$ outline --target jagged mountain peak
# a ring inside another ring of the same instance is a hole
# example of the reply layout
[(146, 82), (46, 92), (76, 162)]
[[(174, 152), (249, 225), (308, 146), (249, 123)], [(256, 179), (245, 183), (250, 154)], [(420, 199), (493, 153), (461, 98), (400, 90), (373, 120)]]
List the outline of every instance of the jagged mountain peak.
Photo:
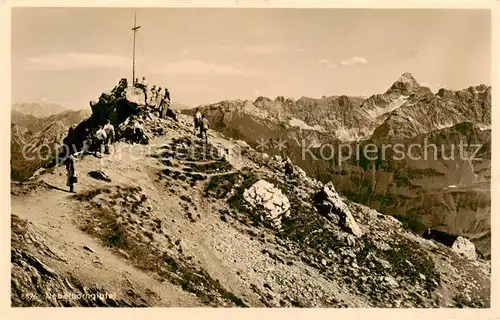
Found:
[(420, 87), (420, 85), (416, 80), (411, 73), (407, 72), (405, 72), (395, 81), (387, 91), (386, 94), (393, 93), (398, 93), (406, 95), (410, 94), (412, 92)]
[(417, 82), (416, 80), (410, 72), (406, 72), (402, 74), (397, 81), (398, 82)]

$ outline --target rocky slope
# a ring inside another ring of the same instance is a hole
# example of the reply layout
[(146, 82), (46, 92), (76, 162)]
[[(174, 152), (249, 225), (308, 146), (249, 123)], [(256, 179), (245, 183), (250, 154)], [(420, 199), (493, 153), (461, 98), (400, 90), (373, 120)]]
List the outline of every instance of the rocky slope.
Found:
[(67, 133), (71, 125), (77, 124), (90, 115), (90, 112), (86, 110), (70, 111), (65, 111), (42, 118), (38, 118), (27, 114), (22, 113), (13, 109), (11, 115), (11, 178), (15, 180), (22, 180), (31, 176), (34, 172), (45, 164), (49, 162), (57, 155), (57, 151)]
[[(279, 98), (272, 100), (261, 97), (254, 102), (244, 101), (225, 101), (200, 108), (208, 117), (212, 128), (230, 137), (243, 140), (253, 147), (272, 155), (287, 155), (310, 175), (323, 182), (334, 181), (339, 192), (349, 199), (388, 214), (392, 214), (419, 233), (430, 227), (474, 238), (484, 255), (489, 257), (490, 247), (490, 182), (491, 106), (491, 87), (481, 85), (457, 91), (441, 89), (435, 94), (418, 83), (411, 74), (405, 73), (383, 93), (371, 96), (364, 100), (347, 97), (302, 98), (298, 100)], [(436, 156), (419, 154), (420, 159), (408, 156), (412, 144), (417, 144), (421, 150), (431, 143), (437, 146)], [(363, 146), (374, 143), (378, 152), (377, 159), (372, 161), (363, 155)], [(459, 146), (461, 142), (469, 145), (465, 151), (471, 157), (475, 150), (478, 162), (460, 158)], [(394, 159), (395, 152), (390, 150), (398, 143), (405, 152), (405, 156)], [(345, 153), (349, 148), (353, 151), (350, 156), (341, 156), (341, 148)], [(195, 110), (189, 110), (184, 113), (192, 115)], [(359, 145), (359, 156), (355, 151)]]
[[(292, 177), (284, 176), (281, 160), (256, 151), (243, 141), (227, 139), (221, 134), (211, 130), (208, 144), (193, 136), (192, 118), (181, 114), (178, 122), (160, 119), (139, 105), (138, 114), (144, 122), (144, 130), (149, 136), (148, 143), (131, 145), (122, 140), (114, 144), (114, 151), (99, 158), (89, 155), (77, 158), (76, 166), (80, 176), (75, 195), (64, 190), (65, 175), (63, 166), (57, 165), (40, 171), (28, 181), (12, 184), (11, 302), (13, 306), (145, 306), (284, 307), (490, 307), (490, 261), (470, 257), (468, 253), (413, 234), (396, 219), (345, 199), (338, 194), (334, 183), (320, 183), (295, 165)], [(116, 105), (113, 98), (95, 108), (94, 112), (109, 116), (134, 103), (127, 94), (129, 105)], [(109, 179), (99, 180), (91, 171), (102, 170)]]

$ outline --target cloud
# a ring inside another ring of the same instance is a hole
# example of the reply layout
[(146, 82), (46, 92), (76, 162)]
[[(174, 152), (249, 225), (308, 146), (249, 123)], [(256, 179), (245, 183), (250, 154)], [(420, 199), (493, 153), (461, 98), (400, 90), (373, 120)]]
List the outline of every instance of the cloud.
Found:
[(337, 66), (337, 65), (331, 62), (327, 59), (321, 59), (317, 61), (318, 64), (325, 65), (328, 67), (332, 68), (336, 68)]
[(307, 50), (304, 48), (295, 48), (294, 51), (297, 52), (304, 52)]
[(227, 75), (250, 76), (258, 76), (259, 73), (251, 70), (245, 69), (241, 67), (229, 65), (213, 63), (196, 60), (184, 60), (180, 61), (168, 63), (159, 68), (154, 69), (152, 73), (157, 74), (173, 74), (196, 75)]
[(366, 64), (367, 62), (368, 61), (364, 58), (360, 57), (353, 57), (351, 58), (346, 59), (340, 62), (343, 66), (347, 66), (359, 64)]
[(187, 56), (186, 55), (190, 54), (191, 50), (190, 52), (190, 49), (184, 49), (181, 51), (181, 55), (183, 56)]
[(250, 45), (244, 47), (244, 50), (249, 53), (256, 54), (274, 54), (281, 53), (283, 52), (283, 48), (277, 45)]
[(30, 70), (68, 71), (81, 69), (110, 68), (129, 68), (132, 62), (131, 58), (110, 54), (86, 53), (78, 53), (70, 52), (68, 53), (53, 53), (35, 57), (30, 57), (26, 59), (26, 64), (25, 69)]

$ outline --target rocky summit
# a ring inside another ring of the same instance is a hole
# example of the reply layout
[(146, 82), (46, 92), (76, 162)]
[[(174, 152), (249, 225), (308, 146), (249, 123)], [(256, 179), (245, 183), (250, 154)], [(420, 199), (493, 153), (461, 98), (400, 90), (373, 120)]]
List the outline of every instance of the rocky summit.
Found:
[[(159, 118), (155, 112), (143, 104), (140, 92), (122, 83), (94, 103), (91, 116), (83, 121), (63, 140), (74, 147), (77, 176), (76, 193), (67, 193), (65, 169), (60, 160), (68, 155), (61, 152), (53, 162), (25, 181), (11, 183), (11, 306), (194, 307), (459, 307), (486, 308), (490, 306), (490, 261), (474, 255), (474, 245), (464, 239), (455, 239), (451, 246), (442, 242), (441, 234), (429, 231), (427, 239), (413, 232), (397, 219), (341, 195), (335, 182), (321, 182), (295, 163), (285, 171), (285, 161), (278, 155), (270, 155), (254, 149), (249, 143), (210, 129), (207, 142), (194, 135), (193, 117), (179, 113), (176, 120)], [(91, 132), (108, 118), (115, 125), (117, 141), (112, 144), (109, 152), (96, 156), (82, 151), (87, 143), (84, 133)], [(138, 131), (128, 129), (134, 119), (141, 119), (140, 137), (132, 136)], [(396, 90), (409, 90), (413, 85), (408, 86), (397, 86)], [(281, 106), (293, 103), (280, 99)], [(253, 107), (242, 103), (241, 108)]]

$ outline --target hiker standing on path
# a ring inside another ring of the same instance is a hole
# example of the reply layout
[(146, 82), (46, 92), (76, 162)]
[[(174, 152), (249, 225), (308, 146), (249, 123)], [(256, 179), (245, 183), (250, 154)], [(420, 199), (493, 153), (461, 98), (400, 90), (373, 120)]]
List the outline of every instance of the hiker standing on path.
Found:
[(294, 170), (293, 169), (293, 165), (291, 159), (287, 157), (284, 161), (284, 167), (285, 175), (289, 178), (291, 178)]
[(171, 100), (170, 95), (168, 88), (165, 88), (164, 99), (170, 103)]
[(69, 155), (66, 160), (65, 162), (67, 173), (67, 185), (69, 188), (69, 192), (74, 192), (74, 185), (77, 181), (76, 175), (75, 164), (75, 160), (73, 156), (74, 155)]
[(142, 121), (141, 121), (137, 119), (132, 120), (134, 121), (132, 126), (133, 128), (133, 135), (132, 142), (135, 143), (139, 144), (144, 138), (144, 129), (142, 125)]
[(109, 148), (111, 143), (114, 142), (115, 134), (114, 126), (111, 124), (109, 118), (106, 122), (106, 124), (103, 128), (104, 131), (106, 135), (105, 144), (105, 153), (109, 153)]
[(144, 94), (145, 100), (145, 105), (147, 105), (147, 100), (148, 102), (147, 96), (148, 92), (147, 91), (148, 84), (146, 79), (144, 76), (142, 79), (142, 89)]
[(204, 136), (205, 143), (209, 142), (208, 141), (208, 127), (209, 125), (208, 120), (203, 113), (201, 120), (201, 126), (200, 130), (202, 140)]
[(98, 149), (99, 151), (99, 153), (102, 154), (102, 149), (107, 138), (106, 132), (104, 131), (103, 127), (100, 127), (97, 131), (95, 135), (95, 139), (96, 138), (94, 149), (95, 147), (95, 156), (97, 152)]
[(194, 119), (194, 133), (195, 137), (197, 134), (197, 130), (199, 130), (200, 131), (199, 134), (201, 134), (201, 125), (202, 116), (200, 110), (199, 112), (199, 108), (196, 108), (196, 113)]
[(151, 94), (150, 101), (149, 105), (151, 106), (155, 106), (157, 93), (156, 90), (156, 85), (153, 85), (151, 89)]
[(159, 109), (161, 106), (161, 89), (163, 88), (159, 87), (158, 88), (156, 92), (155, 109), (158, 109), (159, 113), (160, 114), (161, 114), (161, 110)]
[(161, 97), (160, 108), (160, 118), (165, 119), (165, 118), (167, 114), (168, 107), (170, 106), (170, 95), (167, 88), (165, 88), (165, 92), (163, 96)]
[(167, 87), (166, 89), (165, 87), (165, 91), (163, 99), (164, 103), (163, 109), (162, 112), (162, 118), (166, 118), (164, 117), (167, 116), (177, 122), (178, 121), (176, 113), (172, 108), (172, 106), (170, 98), (170, 94)]

